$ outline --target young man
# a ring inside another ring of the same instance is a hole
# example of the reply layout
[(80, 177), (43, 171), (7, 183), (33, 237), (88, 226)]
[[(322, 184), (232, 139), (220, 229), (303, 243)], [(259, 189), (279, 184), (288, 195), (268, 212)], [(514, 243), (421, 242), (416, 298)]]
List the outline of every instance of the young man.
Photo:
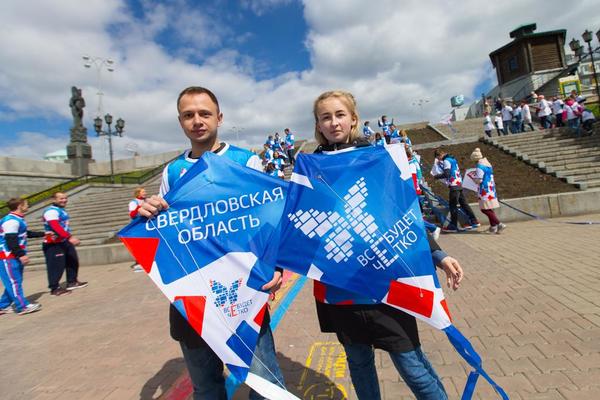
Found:
[(458, 203), (469, 219), (468, 229), (474, 229), (480, 226), (480, 225), (472, 210), (468, 204), (462, 191), (462, 179), (459, 167), (456, 159), (440, 148), (437, 148), (434, 153), (437, 162), (441, 164), (442, 173), (434, 176), (434, 178), (444, 180), (449, 189), (449, 207), (451, 216), (451, 220), (450, 224), (442, 229), (443, 232), (458, 232)]
[(293, 166), (295, 162), (294, 155), (294, 149), (295, 139), (294, 135), (290, 130), (289, 128), (285, 128), (284, 133), (285, 131), (285, 145), (288, 158), (289, 162)]
[(506, 101), (503, 106), (502, 111), (501, 109), (503, 124), (504, 130), (504, 134), (507, 135), (511, 126), (512, 126), (513, 112), (513, 108), (508, 104), (510, 103)]
[(380, 119), (378, 121), (378, 126), (381, 127), (384, 135), (384, 137), (389, 137), (391, 133), (391, 131), (390, 126), (394, 124), (394, 120), (392, 119), (391, 123), (387, 120), (387, 116), (386, 115), (382, 115)]
[[(257, 156), (249, 151), (218, 141), (218, 127), (223, 123), (223, 115), (220, 110), (217, 98), (210, 90), (202, 87), (188, 87), (180, 93), (177, 104), (179, 122), (183, 131), (190, 141), (191, 149), (186, 151), (177, 159), (169, 164), (164, 170), (159, 196), (152, 196), (140, 207), (139, 214), (145, 217), (151, 217), (169, 205), (161, 198), (170, 188), (205, 152), (209, 151), (255, 170), (262, 171), (261, 161)], [(175, 340), (179, 341), (194, 388), (194, 399), (226, 399), (225, 382), (223, 375), (223, 363), (172, 304), (170, 314), (171, 335)], [(272, 334), (269, 325), (268, 311), (262, 325), (255, 351), (260, 361), (255, 358), (250, 367), (250, 371), (276, 384), (284, 381), (276, 359)], [(263, 286), (263, 290), (270, 290), (274, 293), (282, 285), (281, 270), (277, 270), (271, 281)], [(263, 399), (258, 393), (251, 391), (250, 399)], [(265, 372), (265, 364), (272, 373)]]
[(44, 237), (44, 232), (38, 232), (28, 231), (26, 222), (24, 216), (28, 209), (28, 202), (24, 199), (11, 198), (7, 203), (10, 212), (0, 220), (0, 277), (5, 288), (5, 290), (0, 300), (0, 315), (13, 312), (11, 305), (14, 305), (14, 311), (21, 315), (38, 311), (42, 306), (38, 303), (31, 303), (24, 297), (22, 286), (24, 266), (29, 263), (29, 259), (27, 255), (27, 237)]
[(364, 123), (363, 130), (363, 136), (370, 141), (372, 136), (373, 136), (376, 134), (370, 126), (370, 122), (369, 121), (365, 121)]
[[(86, 287), (89, 283), (78, 281), (78, 270), (79, 266), (78, 257), (75, 247), (80, 244), (80, 240), (71, 234), (71, 230), (69, 222), (69, 216), (65, 209), (68, 202), (68, 198), (66, 193), (58, 192), (53, 195), (53, 204), (44, 211), (43, 216), (45, 235), (42, 249), (46, 260), (50, 294), (58, 296), (69, 293), (74, 290)], [(59, 286), (59, 282), (66, 268), (67, 282), (66, 289)]]

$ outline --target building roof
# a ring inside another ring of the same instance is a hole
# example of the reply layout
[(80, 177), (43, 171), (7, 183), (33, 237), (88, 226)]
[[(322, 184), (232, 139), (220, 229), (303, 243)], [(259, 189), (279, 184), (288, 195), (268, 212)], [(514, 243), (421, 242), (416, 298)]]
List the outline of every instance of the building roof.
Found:
[(510, 32), (510, 37), (515, 39), (507, 44), (495, 50), (489, 54), (490, 59), (492, 60), (492, 64), (494, 64), (494, 56), (515, 45), (524, 40), (537, 37), (558, 36), (562, 36), (564, 42), (566, 35), (566, 29), (555, 30), (543, 32), (535, 33), (534, 31), (536, 28), (536, 24), (526, 24), (518, 27), (514, 30)]

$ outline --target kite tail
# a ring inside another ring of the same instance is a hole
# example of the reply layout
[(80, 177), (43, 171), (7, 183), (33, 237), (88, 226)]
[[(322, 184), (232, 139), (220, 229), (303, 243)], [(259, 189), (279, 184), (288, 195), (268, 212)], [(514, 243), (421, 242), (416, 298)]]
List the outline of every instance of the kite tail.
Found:
[(474, 392), (477, 381), (480, 375), (484, 377), (502, 398), (504, 400), (509, 400), (508, 396), (505, 392), (486, 372), (483, 368), (481, 358), (468, 340), (457, 328), (452, 325), (444, 329), (443, 329), (449, 340), (456, 350), (474, 369), (470, 374), (467, 380), (462, 396), (462, 400), (470, 400)]

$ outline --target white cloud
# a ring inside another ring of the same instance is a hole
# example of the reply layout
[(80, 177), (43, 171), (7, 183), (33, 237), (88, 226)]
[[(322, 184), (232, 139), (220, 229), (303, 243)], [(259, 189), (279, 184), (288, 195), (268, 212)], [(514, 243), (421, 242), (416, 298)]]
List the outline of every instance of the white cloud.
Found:
[[(220, 135), (229, 140), (240, 139), (244, 145), (258, 145), (270, 133), (289, 127), (303, 137), (312, 137), (312, 102), (322, 91), (339, 88), (352, 91), (357, 99), (361, 116), (371, 120), (384, 113), (401, 122), (417, 121), (421, 116), (436, 121), (449, 110), (449, 98), (457, 93), (470, 96), (478, 83), (495, 76), (487, 54), (509, 41), (508, 32), (523, 23), (538, 21), (538, 31), (568, 28), (568, 40), (586, 29), (598, 30), (593, 1), (583, 0), (565, 7), (563, 1), (552, 0), (539, 4), (521, 3), (518, 7), (506, 2), (483, 3), (472, 0), (461, 2), (438, 2), (380, 0), (367, 3), (356, 0), (304, 1), (304, 14), (309, 30), (305, 42), (311, 58), (311, 69), (304, 71), (284, 74), (271, 79), (259, 80), (254, 77), (265, 65), (230, 48), (222, 48), (211, 56), (202, 55), (206, 49), (219, 48), (238, 33), (226, 24), (228, 16), (215, 11), (220, 2), (206, 9), (182, 0), (168, 3), (143, 2), (143, 17), (135, 16), (120, 0), (63, 1), (37, 1), (35, 7), (18, 0), (0, 2), (0, 115), (0, 121), (24, 117), (70, 117), (68, 102), (72, 84), (82, 88), (86, 99), (85, 120), (90, 130), (97, 105), (96, 72), (82, 67), (81, 55), (89, 54), (115, 58), (115, 73), (102, 72), (104, 111), (126, 120), (126, 137), (115, 140), (118, 154), (127, 154), (122, 148), (129, 141), (138, 143), (141, 152), (149, 153), (183, 147), (186, 143), (177, 122), (175, 103), (179, 91), (189, 85), (204, 85), (216, 91), (226, 118)], [(2, 151), (37, 156), (65, 145), (69, 137), (66, 131), (64, 141), (33, 141), (34, 146), (10, 145)], [(283, 0), (244, 2), (244, 6), (259, 15), (288, 1)], [(174, 51), (157, 42), (156, 37), (169, 30), (178, 41)], [(412, 104), (419, 98), (430, 99), (422, 110)], [(24, 140), (31, 140), (30, 134), (21, 134)], [(239, 41), (252, 34), (245, 31)], [(94, 148), (95, 158), (103, 153)], [(235, 133), (233, 126), (244, 129)]]

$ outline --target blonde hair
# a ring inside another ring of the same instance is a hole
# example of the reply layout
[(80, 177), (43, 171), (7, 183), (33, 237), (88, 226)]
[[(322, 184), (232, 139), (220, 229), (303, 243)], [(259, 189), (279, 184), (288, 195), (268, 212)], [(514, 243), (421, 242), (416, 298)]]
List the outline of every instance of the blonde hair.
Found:
[(313, 107), (313, 112), (315, 120), (315, 131), (314, 133), (316, 141), (321, 145), (325, 145), (330, 144), (318, 127), (318, 121), (317, 108), (320, 102), (324, 100), (332, 97), (340, 99), (346, 106), (348, 110), (356, 122), (352, 127), (348, 138), (348, 142), (351, 143), (360, 137), (358, 129), (359, 119), (355, 98), (351, 93), (339, 90), (328, 91), (321, 94), (315, 101)]
[(141, 193), (144, 189), (144, 187), (137, 187), (134, 192), (134, 197), (137, 198), (139, 197)]

